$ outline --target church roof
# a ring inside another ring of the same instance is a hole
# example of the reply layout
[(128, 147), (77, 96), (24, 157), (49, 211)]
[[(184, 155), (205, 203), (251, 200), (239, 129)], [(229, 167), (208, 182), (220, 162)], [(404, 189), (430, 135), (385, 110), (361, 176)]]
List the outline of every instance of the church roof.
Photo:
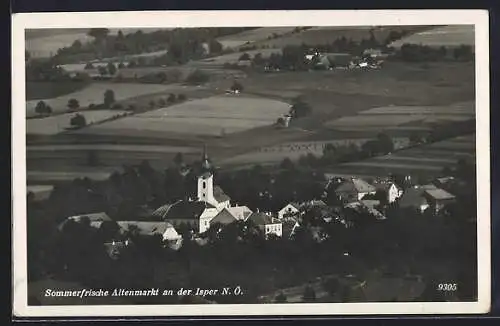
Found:
[(210, 222), (212, 224), (214, 223), (229, 224), (233, 222), (237, 221), (236, 217), (230, 213), (227, 209), (224, 209), (218, 213)]
[(163, 235), (167, 229), (174, 227), (170, 223), (161, 221), (162, 222), (146, 221), (117, 221), (118, 226), (119, 225), (123, 232), (129, 230), (131, 226), (137, 227), (137, 231), (142, 235), (151, 235), (158, 234)]
[(200, 201), (188, 201), (182, 200), (170, 205), (166, 205), (159, 208), (155, 213), (160, 214), (164, 220), (173, 219), (198, 219), (203, 212), (207, 207), (207, 203)]
[(214, 186), (213, 193), (214, 198), (218, 201), (216, 202), (224, 202), (230, 200), (231, 198), (227, 195), (224, 192), (219, 186)]

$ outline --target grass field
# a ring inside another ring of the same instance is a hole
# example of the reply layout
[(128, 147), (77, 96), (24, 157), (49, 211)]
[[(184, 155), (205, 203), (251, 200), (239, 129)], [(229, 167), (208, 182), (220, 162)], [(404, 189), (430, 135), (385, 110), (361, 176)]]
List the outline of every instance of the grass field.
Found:
[(248, 43), (253, 43), (257, 41), (265, 40), (274, 35), (278, 36), (278, 37), (291, 32), (296, 28), (294, 27), (263, 27), (260, 28), (249, 30), (239, 33), (218, 38), (217, 41), (221, 43), (225, 47), (235, 48), (239, 47)]
[[(88, 42), (93, 40), (93, 38), (87, 35), (89, 29), (41, 29), (37, 30), (27, 30), (25, 36), (25, 45), (27, 50), (33, 58), (46, 58), (56, 54), (58, 49), (72, 45), (74, 41), (78, 40), (83, 43)], [(126, 28), (121, 29), (111, 28), (110, 31), (110, 35), (116, 35), (120, 29), (125, 34), (134, 33), (138, 30), (141, 30), (145, 32), (152, 32), (156, 30), (164, 30), (159, 28), (148, 29)]]
[(429, 175), (439, 175), (445, 166), (454, 166), (460, 158), (469, 160), (475, 158), (475, 135), (467, 135), (435, 143), (402, 150), (385, 156), (375, 157), (370, 159), (357, 162), (345, 163), (328, 171), (332, 174), (359, 176), (371, 176), (373, 177), (386, 176), (390, 173), (421, 173)]
[(263, 58), (269, 58), (273, 53), (281, 54), (281, 49), (256, 49), (258, 50), (253, 50), (241, 52), (237, 52), (209, 58), (197, 61), (196, 61), (189, 64), (194, 65), (220, 66), (226, 63), (233, 64), (237, 64), (241, 55), (246, 53), (250, 56), (250, 60), (254, 58), (256, 54), (260, 53)]
[[(348, 146), (353, 145), (360, 146), (369, 140), (369, 138), (361, 138), (357, 139), (344, 139), (320, 141), (310, 141), (285, 143), (273, 146), (269, 146), (263, 147), (256, 151), (235, 156), (219, 162), (221, 166), (233, 166), (243, 164), (275, 164), (280, 163), (283, 159), (288, 158), (294, 161), (299, 159), (303, 155), (311, 154), (317, 157), (321, 157), (323, 154), (323, 149), (327, 144), (331, 144), (337, 147), (340, 146)], [(395, 148), (402, 148), (408, 146), (408, 138), (394, 138), (393, 141), (395, 145)]]
[(404, 29), (415, 31), (419, 31), (424, 29), (427, 27), (419, 26), (381, 26), (377, 27), (373, 26), (351, 26), (347, 27), (331, 26), (325, 26), (323, 27), (314, 27), (296, 34), (288, 35), (284, 37), (258, 42), (255, 44), (278, 48), (282, 48), (287, 45), (300, 45), (304, 43), (309, 45), (332, 44), (337, 39), (343, 37), (357, 41), (359, 41), (364, 38), (368, 39), (370, 35), (370, 30), (373, 30), (376, 39), (383, 43), (391, 31), (400, 31)]
[(251, 97), (246, 97), (231, 95), (225, 95), (190, 101), (156, 110), (143, 113), (89, 128), (88, 133), (93, 131), (118, 134), (141, 133), (155, 132), (160, 133), (164, 131), (174, 133), (194, 135), (205, 135), (218, 136), (261, 126), (269, 125), (275, 122), (277, 118), (289, 111), (289, 104), (280, 101)]
[[(127, 126), (119, 125), (133, 116), (59, 135), (43, 141), (46, 145), (73, 137), (65, 143), (98, 144), (120, 144), (127, 146), (131, 144), (177, 146), (201, 148), (203, 142), (207, 143), (211, 158), (218, 164), (245, 154), (249, 158), (240, 164), (257, 160), (250, 153), (257, 153), (263, 148), (301, 142), (321, 142), (351, 139), (371, 139), (381, 130), (340, 131), (324, 126), (326, 122), (348, 116), (360, 115), (371, 108), (373, 114), (406, 114), (414, 112), (415, 107), (428, 108), (447, 107), (455, 103), (474, 102), (475, 94), (474, 80), (475, 76), (474, 63), (456, 63), (446, 62), (423, 64), (408, 64), (387, 62), (383, 69), (366, 71), (283, 72), (275, 73), (250, 73), (238, 79), (244, 85), (243, 97), (260, 97), (263, 105), (272, 99), (284, 104), (297, 95), (302, 95), (312, 108), (312, 115), (293, 121), (290, 128), (280, 129), (265, 125), (251, 129), (241, 129), (237, 123), (239, 119), (249, 117), (236, 115), (236, 119), (229, 119), (223, 105), (216, 111), (224, 115), (224, 123), (239, 131), (231, 134), (226, 127), (226, 137), (208, 137), (202, 133), (209, 131), (211, 136), (221, 136), (222, 123), (210, 123), (215, 119), (195, 120), (193, 114), (200, 116), (200, 110), (186, 109), (178, 110), (173, 106), (160, 110), (146, 112), (142, 122), (155, 126), (147, 129), (130, 119)], [(28, 170), (38, 171), (64, 169), (72, 171), (79, 169), (79, 164), (85, 165), (86, 150), (71, 151), (60, 148), (54, 151), (37, 151), (33, 148), (28, 148)], [(102, 150), (104, 165), (119, 167), (126, 162), (136, 162), (140, 159), (149, 159), (162, 168), (172, 160), (172, 154), (137, 150), (135, 151), (110, 151), (108, 156)], [(229, 76), (212, 81), (201, 87), (183, 91), (191, 99), (198, 98), (205, 106), (209, 100), (204, 98), (220, 93), (231, 86), (234, 79)], [(408, 137), (411, 131), (423, 127), (417, 124), (407, 123), (391, 128), (391, 137)], [(335, 168), (338, 174), (343, 170), (347, 173), (366, 174), (374, 173), (371, 167), (346, 167)], [(280, 114), (270, 114), (267, 107), (261, 105), (251, 112), (257, 112), (269, 122), (274, 122)], [(173, 123), (154, 115), (156, 111), (168, 113), (173, 107), (177, 115)], [(225, 101), (233, 114), (242, 106), (237, 102)], [(150, 96), (146, 94), (121, 102), (127, 104), (141, 97), (148, 103)], [(65, 161), (65, 156), (75, 155), (75, 160)], [(198, 99), (179, 104), (189, 106)], [(465, 106), (461, 109), (456, 108), (457, 112), (469, 110)], [(252, 107), (256, 103), (252, 98)], [(105, 90), (100, 90), (101, 97)]]
[[(66, 112), (68, 101), (73, 98), (79, 101), (80, 107), (87, 107), (91, 104), (103, 104), (104, 94), (107, 89), (114, 91), (116, 101), (119, 101), (143, 95), (164, 92), (166, 92), (173, 88), (178, 90), (178, 85), (158, 85), (131, 83), (91, 83), (86, 87), (78, 91), (53, 98), (48, 97), (43, 99), (44, 102), (52, 107), (53, 112)], [(30, 100), (26, 102), (27, 116), (37, 115), (34, 110), (40, 99), (36, 100)]]
[(473, 25), (454, 25), (448, 26), (440, 27), (425, 31), (419, 32), (392, 43), (391, 46), (397, 48), (401, 47), (404, 43), (426, 45), (434, 47), (446, 46), (447, 47), (454, 47), (462, 45), (467, 45), (474, 46), (475, 42), (474, 27)]
[[(59, 133), (71, 128), (70, 122), (71, 118), (75, 116), (75, 113), (64, 113), (66, 114), (56, 115), (38, 119), (28, 119), (26, 122), (26, 134), (51, 135)], [(93, 124), (110, 118), (116, 116), (121, 116), (127, 114), (127, 111), (113, 110), (93, 110), (89, 111), (83, 111), (79, 113), (85, 117), (87, 124)]]
[(394, 128), (406, 128), (401, 125), (410, 124), (421, 124), (425, 127), (431, 124), (458, 121), (463, 121), (475, 118), (474, 102), (467, 102), (465, 103), (459, 103), (447, 106), (399, 106), (379, 107), (359, 112), (359, 114), (354, 116), (347, 116), (327, 122), (327, 126), (340, 130), (364, 130), (368, 129), (383, 130)]

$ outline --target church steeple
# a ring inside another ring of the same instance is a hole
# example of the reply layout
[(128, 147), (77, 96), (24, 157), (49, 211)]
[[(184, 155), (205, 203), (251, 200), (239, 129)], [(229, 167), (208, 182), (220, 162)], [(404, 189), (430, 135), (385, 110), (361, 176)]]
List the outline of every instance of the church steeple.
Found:
[(202, 160), (201, 167), (201, 173), (202, 175), (211, 174), (212, 172), (212, 168), (208, 155), (206, 147), (206, 143), (205, 145), (204, 143)]

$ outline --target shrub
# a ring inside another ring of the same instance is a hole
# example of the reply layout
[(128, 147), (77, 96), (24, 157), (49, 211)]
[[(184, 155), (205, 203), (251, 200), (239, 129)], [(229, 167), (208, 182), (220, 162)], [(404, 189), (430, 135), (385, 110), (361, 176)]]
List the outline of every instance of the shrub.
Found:
[(245, 52), (246, 53), (244, 53), (240, 56), (238, 60), (241, 61), (246, 61), (251, 59), (249, 54)]
[(80, 114), (76, 114), (75, 116), (71, 118), (70, 123), (71, 126), (78, 127), (80, 128), (86, 126), (87, 124), (85, 117), (86, 116), (84, 116)]
[(187, 99), (186, 95), (182, 94), (178, 94), (177, 98), (179, 102), (180, 101), (185, 101)]
[(167, 102), (170, 104), (175, 103), (176, 99), (176, 98), (175, 94), (171, 94), (173, 93), (169, 94), (168, 99), (167, 97)]
[(196, 70), (187, 76), (186, 81), (187, 83), (192, 84), (202, 84), (208, 82), (210, 78), (208, 74), (202, 71), (203, 70), (196, 69)]

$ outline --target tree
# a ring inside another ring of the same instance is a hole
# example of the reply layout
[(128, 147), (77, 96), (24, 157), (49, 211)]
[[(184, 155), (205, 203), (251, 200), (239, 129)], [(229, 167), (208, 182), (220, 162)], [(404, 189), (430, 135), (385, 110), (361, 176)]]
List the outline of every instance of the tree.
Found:
[(294, 164), (291, 160), (291, 159), (287, 157), (285, 158), (284, 158), (280, 165), (281, 168), (287, 170), (291, 170), (295, 168)]
[(92, 37), (98, 42), (100, 42), (107, 38), (108, 35), (110, 31), (106, 28), (92, 28), (88, 33), (88, 35)]
[(257, 53), (256, 55), (255, 53), (253, 60), (252, 58), (252, 63), (256, 66), (260, 66), (264, 64), (265, 60), (264, 60), (262, 55), (261, 53)]
[(67, 106), (70, 110), (75, 110), (79, 108), (80, 106), (78, 100), (77, 100), (73, 98), (69, 100)]
[(338, 279), (333, 277), (328, 279), (327, 279), (324, 284), (324, 288), (328, 293), (330, 296), (334, 296), (339, 290), (340, 288), (340, 284)]
[(302, 295), (302, 300), (305, 302), (315, 302), (316, 300), (316, 294), (313, 288), (309, 285), (307, 285), (304, 290), (303, 297)]
[(210, 78), (208, 74), (199, 69), (197, 69), (187, 76), (186, 81), (187, 83), (196, 85), (198, 84), (202, 84), (208, 82)]
[(421, 143), (422, 142), (422, 138), (419, 133), (415, 132), (412, 132), (409, 137), (409, 141), (411, 145), (416, 145)]
[(98, 69), (99, 74), (102, 76), (107, 75), (108, 73), (108, 69), (107, 71), (106, 67), (102, 66), (99, 66)]
[(92, 150), (87, 153), (87, 164), (90, 166), (98, 166), (99, 164), (99, 158), (97, 152), (98, 151)]
[(173, 160), (176, 165), (176, 166), (180, 166), (183, 162), (184, 161), (182, 153), (181, 154), (180, 152), (176, 154)]
[(394, 144), (392, 140), (387, 134), (383, 133), (379, 133), (377, 136), (377, 139), (379, 143), (380, 150), (381, 150), (383, 154), (386, 154), (393, 151), (394, 149)]
[(246, 53), (244, 53), (239, 57), (238, 61), (246, 61), (251, 59), (249, 54), (245, 52)]
[(298, 118), (306, 116), (310, 114), (312, 110), (310, 106), (301, 98), (299, 97), (295, 97), (292, 102), (292, 106), (290, 110), (290, 115), (291, 113), (292, 117)]
[(118, 69), (124, 69), (125, 68), (125, 64), (122, 62), (121, 61), (118, 65)]
[(51, 107), (47, 105), (44, 101), (39, 101), (35, 107), (35, 112), (38, 114), (49, 114), (52, 112)]
[(283, 126), (285, 125), (285, 121), (283, 117), (279, 117), (277, 120), (276, 124), (279, 126)]
[(163, 107), (164, 106), (167, 104), (166, 100), (164, 98), (160, 98), (158, 101), (158, 105)]
[(84, 68), (85, 70), (94, 69), (94, 65), (93, 64), (89, 62), (89, 63), (86, 64)]
[(109, 62), (107, 66), (108, 73), (113, 76), (114, 75), (116, 74), (117, 70), (116, 66), (111, 62)]
[(214, 54), (221, 53), (223, 49), (223, 45), (221, 43), (214, 39), (211, 39), (209, 43), (209, 49), (211, 54)]
[(85, 118), (86, 117), (80, 114), (76, 114), (75, 116), (70, 119), (70, 125), (79, 128), (84, 127), (87, 123)]
[(115, 103), (115, 94), (113, 90), (108, 89), (108, 90), (105, 91), (104, 96), (104, 106), (108, 108), (112, 106), (111, 105)]
[(176, 99), (176, 98), (175, 94), (171, 94), (173, 93), (169, 94), (168, 98), (167, 99), (167, 103), (171, 104), (175, 103)]
[(285, 303), (287, 302), (287, 298), (285, 294), (281, 291), (275, 298), (275, 303)]
[(237, 81), (234, 81), (232, 87), (231, 85), (231, 90), (233, 91), (237, 91), (240, 92), (244, 89), (243, 88), (242, 84)]

